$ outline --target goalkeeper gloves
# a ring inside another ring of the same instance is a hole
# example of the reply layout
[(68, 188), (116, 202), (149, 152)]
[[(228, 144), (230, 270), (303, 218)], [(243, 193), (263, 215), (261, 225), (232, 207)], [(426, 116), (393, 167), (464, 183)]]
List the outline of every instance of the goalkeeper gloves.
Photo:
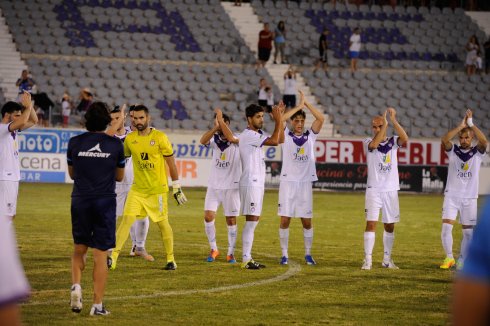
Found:
[(187, 202), (187, 198), (186, 197), (182, 191), (181, 186), (178, 180), (172, 181), (173, 195), (178, 205), (182, 205)]

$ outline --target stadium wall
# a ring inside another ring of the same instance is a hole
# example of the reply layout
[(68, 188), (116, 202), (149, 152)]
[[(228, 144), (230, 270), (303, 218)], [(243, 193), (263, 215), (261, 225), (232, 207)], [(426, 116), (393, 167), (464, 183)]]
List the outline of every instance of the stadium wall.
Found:
[[(31, 129), (19, 134), (18, 141), (21, 170), (21, 178), (23, 182), (67, 183), (71, 182), (67, 172), (66, 151), (70, 138), (83, 132), (83, 130), (67, 129)], [(327, 138), (318, 140), (315, 147), (317, 167), (319, 180), (314, 184), (315, 188), (325, 190), (364, 190), (367, 172), (363, 142), (361, 139), (347, 139)], [(411, 140), (408, 145), (399, 151), (399, 168), (401, 187), (401, 191), (430, 192), (442, 192), (445, 184), (447, 173), (447, 157), (439, 140)], [(169, 138), (172, 142), (180, 178), (184, 186), (206, 186), (210, 171), (212, 153), (210, 149), (199, 144), (200, 135), (173, 133), (168, 133)], [(266, 167), (266, 187), (278, 187), (282, 155), (280, 147), (265, 147)], [(480, 194), (490, 194), (490, 158), (486, 155), (480, 175)]]

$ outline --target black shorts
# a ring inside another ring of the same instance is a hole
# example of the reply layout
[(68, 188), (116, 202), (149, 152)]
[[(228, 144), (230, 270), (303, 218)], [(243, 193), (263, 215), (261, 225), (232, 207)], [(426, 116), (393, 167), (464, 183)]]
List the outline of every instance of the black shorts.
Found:
[(271, 52), (271, 49), (263, 48), (259, 48), (258, 51), (258, 56), (259, 60), (266, 62), (269, 60)]
[(258, 105), (264, 108), (264, 110), (267, 106), (267, 100), (260, 100), (259, 98), (258, 103)]
[(326, 63), (328, 63), (328, 60), (327, 51), (320, 51), (320, 61)]
[(283, 95), (283, 101), (286, 107), (291, 108), (296, 106), (296, 95)]
[(73, 239), (75, 244), (81, 244), (104, 251), (115, 247), (116, 206), (116, 197), (72, 197), (71, 209), (72, 223), (72, 231)]

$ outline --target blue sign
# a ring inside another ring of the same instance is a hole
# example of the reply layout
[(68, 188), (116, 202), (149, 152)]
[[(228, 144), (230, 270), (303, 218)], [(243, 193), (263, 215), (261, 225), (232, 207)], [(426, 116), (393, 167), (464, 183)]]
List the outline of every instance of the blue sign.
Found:
[(66, 130), (44, 129), (31, 129), (18, 133), (18, 138), (17, 140), (19, 152), (34, 153), (51, 153), (55, 154), (66, 153), (69, 139), (84, 132), (81, 130)]

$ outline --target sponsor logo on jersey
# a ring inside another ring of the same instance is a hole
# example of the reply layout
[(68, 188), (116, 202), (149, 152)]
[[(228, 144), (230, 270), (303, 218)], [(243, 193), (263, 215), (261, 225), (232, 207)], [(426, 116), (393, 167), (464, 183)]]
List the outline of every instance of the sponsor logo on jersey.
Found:
[(305, 155), (305, 151), (304, 147), (297, 147), (296, 151), (293, 155), (293, 160), (299, 162), (307, 162), (309, 159), (308, 155)]
[(103, 158), (107, 158), (112, 154), (110, 153), (103, 153), (100, 147), (100, 143), (96, 143), (98, 144), (86, 151), (82, 151), (78, 153), (78, 156), (81, 157), (92, 157)]
[(148, 153), (143, 152), (139, 154), (141, 155), (140, 156), (142, 160), (148, 160), (149, 158)]

